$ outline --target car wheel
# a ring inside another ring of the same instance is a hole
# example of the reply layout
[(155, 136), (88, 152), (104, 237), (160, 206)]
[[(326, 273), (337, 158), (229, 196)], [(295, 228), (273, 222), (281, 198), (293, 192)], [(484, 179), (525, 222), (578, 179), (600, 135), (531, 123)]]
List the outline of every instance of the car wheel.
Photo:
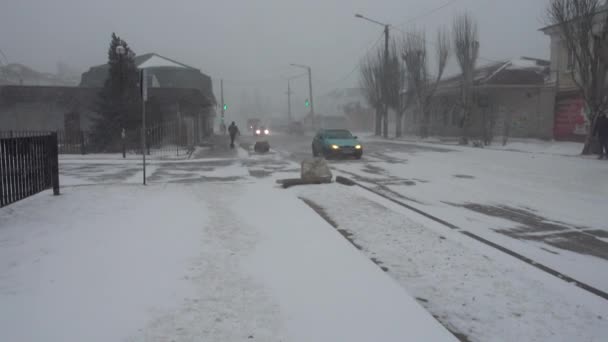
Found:
[(360, 160), (362, 158), (362, 154), (357, 154), (356, 156), (355, 154), (355, 159)]

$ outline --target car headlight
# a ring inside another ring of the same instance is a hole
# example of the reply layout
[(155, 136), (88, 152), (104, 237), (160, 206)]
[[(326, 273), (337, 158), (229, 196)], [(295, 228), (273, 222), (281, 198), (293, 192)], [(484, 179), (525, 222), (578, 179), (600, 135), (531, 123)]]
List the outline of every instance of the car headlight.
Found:
[(363, 148), (362, 147), (361, 145), (357, 145), (356, 144), (355, 149), (359, 150)]
[(268, 129), (266, 129), (265, 131), (264, 129), (264, 134), (267, 135), (270, 133)]
[(340, 147), (339, 146), (334, 144), (335, 145), (331, 145), (331, 148), (335, 150), (339, 149)]
[(262, 132), (260, 130), (256, 130), (256, 134), (260, 134)]

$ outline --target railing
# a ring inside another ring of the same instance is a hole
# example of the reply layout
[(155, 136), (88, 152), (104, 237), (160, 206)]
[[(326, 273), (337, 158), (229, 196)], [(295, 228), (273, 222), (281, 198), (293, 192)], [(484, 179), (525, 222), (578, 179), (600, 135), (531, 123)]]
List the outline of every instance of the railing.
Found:
[(45, 135), (39, 135), (23, 136), (20, 132), (18, 137), (6, 138), (0, 135), (0, 208), (45, 190), (52, 188), (55, 195), (59, 195), (58, 145), (56, 132)]
[[(88, 136), (90, 135), (85, 131), (75, 131), (71, 132), (61, 131), (56, 131), (58, 146), (58, 154), (86, 154), (89, 143)], [(47, 136), (55, 131), (0, 131), (0, 138), (32, 137), (35, 136)]]
[[(178, 156), (186, 153), (188, 146), (187, 128), (176, 121), (173, 121), (151, 126), (146, 129), (146, 143), (145, 150), (147, 155), (161, 156)], [(134, 129), (126, 132), (125, 147), (129, 153), (141, 154), (141, 129)]]

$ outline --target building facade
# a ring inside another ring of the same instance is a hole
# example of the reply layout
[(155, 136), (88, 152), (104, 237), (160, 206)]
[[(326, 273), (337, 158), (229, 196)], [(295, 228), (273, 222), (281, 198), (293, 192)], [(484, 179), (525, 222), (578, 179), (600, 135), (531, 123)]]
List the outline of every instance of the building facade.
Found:
[[(470, 117), (468, 129), (469, 136), (474, 139), (491, 140), (495, 137), (509, 137), (553, 139), (553, 117), (555, 93), (554, 87), (545, 85), (549, 72), (549, 61), (524, 57), (508, 61), (495, 63), (476, 69), (474, 73), (474, 84), (473, 89), (475, 105)], [(431, 104), (431, 115), (428, 131), (430, 135), (449, 137), (459, 137), (463, 131), (463, 112), (461, 106), (461, 76), (456, 76), (441, 81)], [(423, 120), (416, 106), (412, 103), (404, 115), (404, 133), (416, 134), (420, 131)], [(407, 91), (403, 96), (412, 96)]]
[[(575, 56), (568, 50), (567, 45), (564, 41), (558, 25), (552, 25), (540, 29), (543, 33), (550, 37), (550, 49), (551, 53), (550, 62), (550, 78), (548, 82), (556, 89), (556, 98), (554, 128), (554, 138), (558, 140), (583, 141), (587, 135), (590, 129), (590, 123), (586, 114), (586, 109), (585, 102), (574, 80), (576, 75)], [(595, 22), (594, 29), (598, 34), (601, 30), (608, 13), (608, 3), (594, 18)]]
[[(89, 131), (97, 115), (95, 111), (98, 95), (108, 75), (108, 65), (100, 65), (92, 68), (83, 74), (80, 86), (76, 87), (46, 86), (26, 86), (16, 85), (0, 86), (0, 131)], [(155, 54), (146, 54), (136, 58), (136, 66), (147, 69), (149, 90), (146, 111), (149, 126), (159, 125), (168, 122), (178, 122), (191, 144), (213, 133), (213, 125), (216, 104), (210, 77), (193, 68)]]

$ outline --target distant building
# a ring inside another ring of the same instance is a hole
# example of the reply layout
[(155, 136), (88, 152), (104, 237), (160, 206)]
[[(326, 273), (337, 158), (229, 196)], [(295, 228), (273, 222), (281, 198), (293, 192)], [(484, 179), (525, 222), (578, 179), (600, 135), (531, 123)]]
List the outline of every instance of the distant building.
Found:
[(369, 131), (373, 129), (373, 111), (368, 105), (366, 101), (361, 88), (345, 88), (341, 89), (335, 89), (321, 96), (317, 101), (318, 112), (331, 118), (322, 121), (326, 127), (340, 125), (353, 130), (362, 131)]
[(21, 64), (15, 63), (4, 65), (5, 66), (0, 65), (0, 86), (5, 85), (15, 85), (38, 86), (67, 86), (74, 85), (70, 80), (60, 77), (60, 75), (56, 75), (49, 73), (43, 73)]
[[(93, 118), (97, 115), (94, 111), (99, 92), (108, 76), (109, 65), (94, 66), (82, 75), (79, 87), (36, 86), (14, 85), (0, 86), (0, 130), (60, 130), (75, 129), (86, 131), (91, 129)], [(199, 70), (159, 55), (151, 53), (135, 57), (137, 68), (146, 68), (148, 76), (149, 93), (147, 111), (149, 115), (149, 125), (178, 120), (183, 127), (182, 132), (187, 135), (189, 141), (195, 141), (212, 133), (216, 102), (212, 89), (211, 79)]]
[[(148, 54), (139, 55), (134, 58), (135, 64), (138, 69), (146, 69), (148, 74), (150, 87), (167, 88), (174, 88), (199, 89), (202, 95), (208, 97), (211, 102), (215, 103), (215, 99), (212, 90), (212, 85), (211, 78), (207, 75), (203, 74), (200, 70), (154, 53), (146, 53)], [(80, 85), (82, 87), (102, 88), (108, 76), (109, 64), (105, 64), (92, 67), (86, 72), (82, 74)]]
[[(469, 132), (472, 138), (487, 139), (498, 136), (504, 136), (551, 139), (553, 135), (553, 116), (555, 92), (554, 87), (545, 85), (549, 75), (549, 61), (525, 57), (521, 57), (513, 60), (498, 62), (477, 68), (474, 73), (474, 88), (476, 107), (472, 114)], [(460, 106), (461, 86), (461, 75), (441, 80), (432, 103), (431, 118), (428, 130), (430, 135), (457, 137), (461, 135), (463, 113)], [(417, 135), (423, 122), (421, 114), (413, 102), (404, 115), (404, 132)], [(407, 90), (403, 96), (412, 96)]]

